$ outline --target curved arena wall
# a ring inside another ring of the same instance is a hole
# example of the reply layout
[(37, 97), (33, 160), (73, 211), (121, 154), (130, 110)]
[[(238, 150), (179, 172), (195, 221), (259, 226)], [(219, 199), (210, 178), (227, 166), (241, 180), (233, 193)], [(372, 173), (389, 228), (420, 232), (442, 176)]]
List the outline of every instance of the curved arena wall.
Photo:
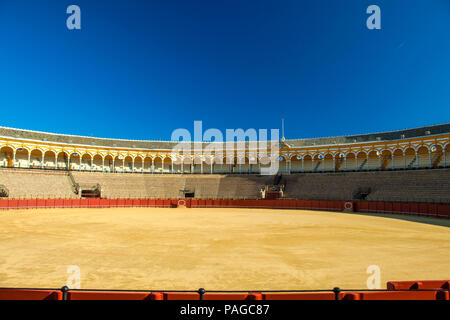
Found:
[(0, 200), (0, 210), (15, 209), (88, 208), (105, 208), (138, 207), (177, 208), (177, 207), (196, 208), (257, 208), (280, 209), (296, 209), (355, 212), (369, 213), (410, 215), (441, 218), (450, 218), (450, 204), (420, 203), (411, 202), (353, 201), (329, 201), (307, 200), (252, 200), (230, 199), (194, 199), (192, 200), (186, 199), (93, 199), (4, 199)]

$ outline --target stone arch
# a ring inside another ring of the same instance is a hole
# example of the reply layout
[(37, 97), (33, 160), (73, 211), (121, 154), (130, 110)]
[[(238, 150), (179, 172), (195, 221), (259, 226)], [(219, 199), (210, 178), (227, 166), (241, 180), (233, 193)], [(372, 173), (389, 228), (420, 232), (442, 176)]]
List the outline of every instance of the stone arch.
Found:
[(6, 146), (8, 145), (1, 147), (0, 152), (0, 166), (5, 167), (13, 167), (14, 165), (13, 161), (14, 157), (14, 149), (10, 146)]
[(313, 163), (312, 161), (313, 157), (309, 154), (305, 154), (303, 158), (303, 171), (312, 171), (313, 169)]
[(137, 155), (134, 159), (134, 172), (143, 172), (143, 160), (141, 155)]
[[(172, 171), (172, 158), (168, 156), (165, 156), (163, 160), (163, 168), (162, 172), (167, 173), (173, 172)], [(200, 168), (200, 165), (199, 166)]]
[(312, 167), (313, 171), (323, 171), (323, 162), (324, 156), (321, 154), (315, 154), (312, 159)]
[(81, 157), (81, 168), (79, 169), (89, 171), (91, 170), (91, 162), (92, 158), (90, 154), (88, 153), (84, 153)]
[(430, 153), (428, 147), (424, 145), (421, 145), (417, 150), (417, 166), (420, 168), (426, 168), (431, 166), (430, 162)]
[(34, 149), (30, 151), (29, 165), (30, 167), (37, 168), (42, 168), (43, 166), (43, 152), (39, 149)]
[(392, 169), (392, 154), (391, 150), (387, 149), (385, 149), (381, 151), (381, 159), (380, 166), (382, 170), (391, 169)]
[(267, 170), (271, 165), (271, 161), (269, 156), (265, 153), (263, 154), (259, 154), (258, 157), (258, 170), (259, 174), (262, 170)]
[(281, 173), (288, 173), (289, 169), (288, 166), (287, 157), (284, 155), (280, 155), (279, 158), (279, 166), (278, 171)]
[(442, 145), (438, 144), (434, 144), (436, 145), (431, 146), (430, 151), (431, 164), (433, 168), (442, 167), (444, 167), (444, 163), (443, 159), (444, 157), (443, 150), (444, 150)]
[(346, 154), (344, 165), (344, 169), (347, 170), (356, 170), (356, 156), (355, 152), (351, 151)]
[[(227, 157), (226, 159), (229, 166), (229, 172), (232, 173), (238, 173), (238, 161), (237, 156), (233, 156), (231, 157)], [(231, 163), (228, 162), (231, 161)]]
[(70, 154), (69, 161), (69, 168), (72, 170), (80, 170), (81, 168), (80, 163), (81, 165), (81, 157), (79, 153), (77, 152), (73, 152)]
[(248, 154), (246, 154), (240, 157), (240, 162), (238, 166), (239, 168), (239, 172), (242, 173), (249, 173), (250, 169), (250, 162)]
[(46, 150), (43, 157), (44, 164), (42, 165), (46, 168), (50, 168), (52, 169), (56, 168), (56, 152), (52, 150)]
[(182, 160), (181, 156), (177, 155), (178, 154), (174, 154), (170, 156), (172, 160), (172, 165), (173, 173), (177, 173), (181, 174), (182, 172)]
[(327, 153), (324, 155), (323, 162), (323, 170), (326, 171), (334, 171), (334, 158), (333, 154), (329, 153)]
[(291, 161), (291, 173), (300, 172), (302, 171), (302, 160), (301, 155), (297, 154), (293, 154), (290, 159)]
[(63, 169), (63, 170), (67, 169), (68, 165), (69, 165), (68, 161), (69, 157), (68, 158), (68, 153), (64, 151), (61, 151), (57, 153), (57, 160), (56, 158), (57, 169)]
[(392, 167), (395, 169), (405, 168), (405, 164), (404, 151), (400, 148), (395, 148), (392, 154)]
[(259, 168), (258, 160), (258, 156), (256, 152), (250, 152), (247, 159), (248, 161), (248, 172), (252, 174), (261, 172), (260, 171)]
[(97, 153), (97, 154), (94, 155), (92, 159), (92, 166), (91, 170), (94, 171), (103, 171), (103, 167), (104, 162), (103, 157), (102, 155)]
[(153, 160), (151, 156), (148, 155), (144, 157), (143, 164), (143, 168), (144, 172), (152, 172), (152, 166)]
[(125, 157), (119, 154), (115, 156), (113, 162), (113, 171), (116, 172), (123, 172), (124, 166), (124, 159)]
[(20, 147), (15, 150), (15, 162), (14, 166), (20, 167), (21, 168), (25, 168), (29, 167), (29, 150), (25, 147)]
[(227, 167), (226, 160), (223, 154), (219, 153), (215, 153), (214, 156), (212, 165), (213, 167), (213, 173), (223, 173), (227, 172)]
[(133, 170), (133, 159), (131, 155), (128, 155), (124, 157), (124, 172), (132, 172)]
[[(193, 165), (193, 172), (199, 174), (201, 173), (202, 161), (202, 157), (199, 155), (194, 155), (193, 158), (192, 167)], [(165, 167), (165, 173), (167, 170), (167, 165), (171, 165), (170, 164), (164, 163)]]
[(107, 172), (113, 172), (114, 170), (114, 158), (111, 154), (107, 154), (104, 158), (104, 162), (103, 160), (104, 165), (103, 170)]
[(191, 173), (192, 167), (192, 156), (188, 154), (178, 156), (181, 158), (181, 165), (180, 169), (182, 173)]
[[(211, 173), (211, 162), (212, 164), (211, 156), (208, 154), (203, 156), (203, 173)], [(175, 173), (175, 170), (174, 171)]]
[(362, 150), (356, 154), (356, 170), (363, 170), (367, 169), (368, 155), (366, 151)]
[(156, 156), (153, 161), (154, 165), (153, 171), (156, 173), (162, 173), (163, 171), (163, 158), (160, 156)]
[(380, 151), (376, 150), (371, 150), (368, 152), (367, 159), (367, 168), (370, 170), (374, 170), (379, 169), (380, 161)]
[(407, 147), (404, 151), (405, 163), (405, 167), (408, 168), (413, 168), (417, 166), (416, 150), (412, 147)]

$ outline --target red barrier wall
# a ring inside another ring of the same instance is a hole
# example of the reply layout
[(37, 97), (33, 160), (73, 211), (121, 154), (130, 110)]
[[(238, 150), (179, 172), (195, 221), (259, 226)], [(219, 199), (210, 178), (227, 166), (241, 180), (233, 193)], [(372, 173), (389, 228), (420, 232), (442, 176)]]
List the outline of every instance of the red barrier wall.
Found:
[[(185, 201), (186, 207), (226, 207), (249, 208), (291, 208), (321, 210), (340, 211), (344, 210), (345, 201), (294, 200), (286, 199), (267, 200), (265, 199), (251, 200), (233, 199), (130, 199), (111, 199), (90, 198), (86, 199), (0, 199), (0, 209), (20, 209), (43, 208), (75, 208), (120, 207), (177, 207), (179, 200)], [(388, 202), (378, 201), (357, 201), (351, 202), (355, 212), (402, 214), (415, 215), (446, 218), (450, 218), (450, 204), (422, 203)]]
[(380, 213), (403, 214), (425, 216), (446, 218), (450, 218), (450, 204), (422, 203), (415, 203), (393, 202), (382, 202), (357, 201), (355, 204), (355, 211), (359, 212), (376, 213)]
[(404, 290), (427, 289), (450, 289), (450, 280), (424, 280), (422, 281), (393, 281), (387, 282), (387, 290)]
[(446, 300), (446, 294), (439, 291), (391, 291), (389, 292), (372, 292), (354, 293), (354, 300)]
[(108, 291), (103, 292), (83, 291), (69, 291), (67, 294), (67, 300), (150, 300), (149, 293), (133, 292), (106, 292)]
[[(73, 291), (69, 290), (66, 294), (65, 299), (61, 290), (53, 289), (18, 289), (0, 288), (0, 300), (106, 300), (200, 300), (200, 295), (195, 292), (134, 292), (132, 291), (126, 292), (77, 290)], [(420, 291), (420, 289), (412, 289), (408, 291), (397, 291), (393, 290), (379, 291), (362, 291), (360, 292), (344, 291), (339, 292), (339, 300), (450, 300), (448, 289), (437, 288), (436, 286), (450, 282), (446, 280), (440, 281), (428, 281), (427, 287), (432, 290), (426, 291)], [(279, 292), (266, 293), (262, 292), (234, 293), (210, 293), (206, 292), (203, 296), (203, 300), (336, 300), (335, 292), (291, 292), (287, 293)], [(395, 282), (407, 285), (421, 281), (406, 281), (404, 282)]]
[(62, 300), (62, 292), (54, 290), (31, 290), (25, 289), (0, 289), (0, 300)]

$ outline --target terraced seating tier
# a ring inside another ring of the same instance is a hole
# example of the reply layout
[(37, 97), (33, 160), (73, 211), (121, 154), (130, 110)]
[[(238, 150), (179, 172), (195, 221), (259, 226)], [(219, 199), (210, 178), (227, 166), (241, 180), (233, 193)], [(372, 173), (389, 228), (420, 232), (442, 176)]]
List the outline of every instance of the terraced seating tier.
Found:
[(0, 169), (0, 184), (5, 186), (9, 192), (9, 198), (72, 198), (76, 197), (72, 190), (67, 172), (61, 171), (62, 172), (54, 171), (49, 172), (38, 170), (28, 170), (6, 169)]
[[(355, 200), (360, 190), (370, 190), (364, 200), (450, 203), (450, 168), (428, 170), (382, 171), (292, 174), (282, 176), (285, 198), (308, 200)], [(177, 175), (85, 172), (72, 171), (72, 175), (77, 185), (100, 185), (102, 198), (177, 198), (184, 197), (186, 193), (194, 193), (194, 198), (209, 199), (256, 199), (261, 197), (260, 190), (274, 182), (274, 176), (247, 175), (211, 175), (191, 174)], [(67, 172), (61, 171), (48, 171), (37, 169), (0, 169), (0, 182), (9, 192), (9, 198), (69, 198), (78, 197), (74, 192)]]
[(450, 169), (425, 170), (393, 171), (350, 172), (340, 173), (320, 173), (298, 174), (283, 176), (286, 180), (286, 186), (285, 193), (286, 197), (307, 200), (354, 200), (355, 193), (360, 189), (370, 189), (371, 191), (365, 200), (382, 201), (438, 202), (446, 203), (450, 202)]

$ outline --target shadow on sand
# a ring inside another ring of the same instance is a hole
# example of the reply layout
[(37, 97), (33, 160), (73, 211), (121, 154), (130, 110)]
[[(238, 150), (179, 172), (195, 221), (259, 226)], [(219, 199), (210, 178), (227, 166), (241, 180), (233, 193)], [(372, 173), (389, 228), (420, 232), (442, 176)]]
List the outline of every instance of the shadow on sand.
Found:
[(438, 226), (449, 227), (450, 227), (450, 219), (447, 219), (435, 217), (410, 216), (406, 215), (394, 214), (369, 213), (356, 212), (352, 212), (350, 213), (345, 213), (348, 214), (363, 215), (367, 216), (380, 217), (395, 219), (403, 220), (408, 221), (429, 224)]

